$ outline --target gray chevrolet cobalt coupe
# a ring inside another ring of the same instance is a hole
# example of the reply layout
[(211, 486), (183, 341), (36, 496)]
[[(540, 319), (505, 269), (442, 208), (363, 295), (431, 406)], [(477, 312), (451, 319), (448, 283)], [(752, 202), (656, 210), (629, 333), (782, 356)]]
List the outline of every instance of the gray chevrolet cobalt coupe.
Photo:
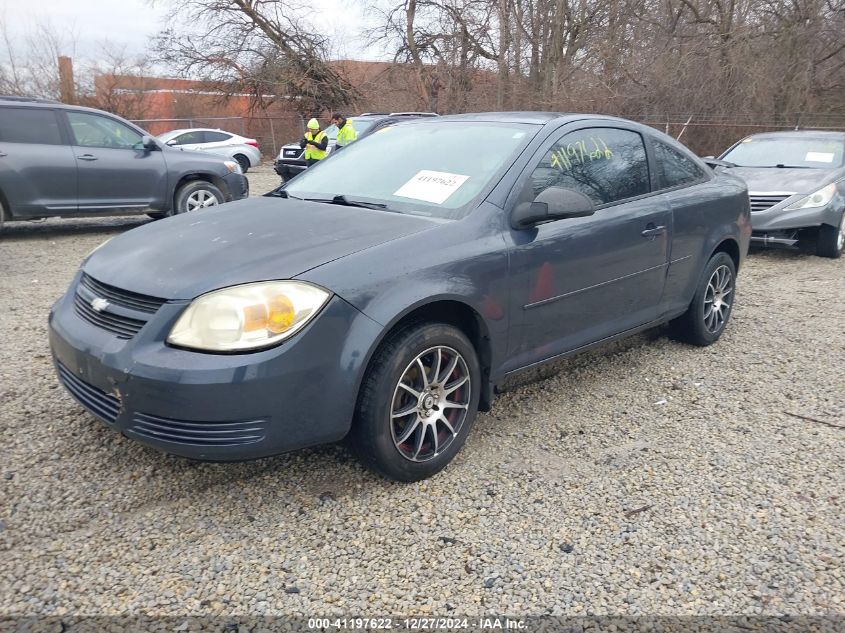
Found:
[(660, 132), (622, 119), (574, 114), (494, 113), (421, 120), (385, 128), (315, 166), (267, 196), (152, 223), (116, 237), (89, 256), (50, 315), (50, 340), (59, 380), (81, 404), (115, 430), (164, 451), (203, 460), (244, 460), (348, 437), (364, 463), (387, 477), (410, 482), (434, 475), (451, 461), (464, 443), (479, 410), (489, 410), (497, 386), (514, 373), (668, 321), (674, 334), (695, 345), (713, 344), (725, 330), (736, 298), (736, 276), (747, 250), (751, 233), (747, 186), (729, 173), (715, 173), (688, 150)]

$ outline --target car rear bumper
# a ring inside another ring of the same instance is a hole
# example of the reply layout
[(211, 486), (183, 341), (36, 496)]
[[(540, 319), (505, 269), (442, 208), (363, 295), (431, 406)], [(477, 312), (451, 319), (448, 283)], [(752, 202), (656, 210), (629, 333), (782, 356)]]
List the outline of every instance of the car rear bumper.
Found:
[(80, 317), (74, 310), (75, 282), (66, 295), (55, 304), (49, 318), (49, 340), (58, 379), (76, 400), (115, 431), (166, 452), (200, 460), (235, 461), (263, 457), (342, 438), (350, 428), (366, 346), (377, 338), (380, 326), (335, 296), (314, 321), (290, 340), (272, 349), (248, 354), (206, 354), (171, 348), (162, 341), (187, 303), (167, 303), (131, 340), (121, 340)]

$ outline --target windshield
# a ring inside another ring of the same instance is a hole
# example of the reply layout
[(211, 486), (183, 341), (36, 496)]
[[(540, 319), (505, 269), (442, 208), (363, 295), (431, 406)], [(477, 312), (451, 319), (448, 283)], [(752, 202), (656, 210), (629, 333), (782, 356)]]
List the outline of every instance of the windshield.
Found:
[(536, 132), (535, 125), (460, 121), (432, 121), (386, 127), (355, 143), (294, 178), (285, 188), (288, 194), (298, 198), (327, 200), (342, 194), (348, 199), (385, 204), (390, 211), (444, 218), (459, 218), (465, 213), (469, 204), (511, 160)]
[(741, 167), (797, 167), (829, 169), (841, 167), (843, 163), (843, 154), (845, 154), (845, 141), (821, 137), (786, 138), (768, 137), (748, 137), (739, 143), (720, 158)]

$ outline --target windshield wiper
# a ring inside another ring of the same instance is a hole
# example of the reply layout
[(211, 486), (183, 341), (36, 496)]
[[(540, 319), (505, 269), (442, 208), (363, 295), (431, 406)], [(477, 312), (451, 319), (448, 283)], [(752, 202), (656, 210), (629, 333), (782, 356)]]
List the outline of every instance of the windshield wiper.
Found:
[(807, 166), (790, 165), (782, 164), (776, 164), (775, 167), (778, 168), (802, 169), (811, 169), (811, 167)]
[(330, 199), (306, 198), (307, 201), (317, 202), (347, 206), (379, 210), (386, 210), (391, 211), (387, 204), (379, 203), (373, 203), (362, 201), (352, 200), (348, 198), (343, 194), (339, 194)]
[(702, 158), (703, 162), (712, 167), (719, 167), (730, 168), (737, 167), (737, 165), (731, 162), (713, 158)]
[(288, 198), (301, 200), (302, 199), (297, 197), (289, 194), (285, 189), (281, 188), (276, 188), (262, 195), (268, 197), (277, 197), (285, 199), (289, 199)]

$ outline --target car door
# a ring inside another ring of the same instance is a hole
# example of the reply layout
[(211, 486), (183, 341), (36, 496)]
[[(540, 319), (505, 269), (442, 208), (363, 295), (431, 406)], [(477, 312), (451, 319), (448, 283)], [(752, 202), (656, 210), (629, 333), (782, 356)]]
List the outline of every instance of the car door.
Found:
[(228, 155), (232, 144), (232, 135), (218, 131), (206, 131), (204, 135), (205, 139), (204, 149), (212, 153), (224, 155)]
[(649, 168), (644, 142), (639, 131), (613, 126), (567, 126), (566, 131), (555, 135), (529, 164), (509, 201), (509, 210), (522, 202), (530, 202), (544, 189), (554, 186), (576, 190), (590, 197), (597, 208), (592, 216), (559, 220), (520, 230), (509, 228), (511, 304), (514, 325), (509, 342), (509, 370), (564, 353), (656, 320), (665, 280), (671, 234), (671, 212), (667, 202), (659, 195), (652, 195)]
[(202, 151), (206, 146), (205, 132), (201, 130), (193, 130), (179, 135), (167, 143), (167, 144), (182, 150), (191, 151)]
[(79, 211), (87, 213), (141, 211), (148, 208), (166, 208), (167, 174), (166, 164), (162, 151), (145, 149), (142, 144), (142, 133), (112, 117), (97, 113), (77, 111), (66, 111), (67, 121), (77, 164), (78, 202)]
[(50, 108), (30, 107), (0, 106), (0, 188), (9, 205), (7, 212), (16, 217), (35, 217), (75, 212), (77, 206), (77, 169), (73, 151), (63, 136), (56, 111)]

